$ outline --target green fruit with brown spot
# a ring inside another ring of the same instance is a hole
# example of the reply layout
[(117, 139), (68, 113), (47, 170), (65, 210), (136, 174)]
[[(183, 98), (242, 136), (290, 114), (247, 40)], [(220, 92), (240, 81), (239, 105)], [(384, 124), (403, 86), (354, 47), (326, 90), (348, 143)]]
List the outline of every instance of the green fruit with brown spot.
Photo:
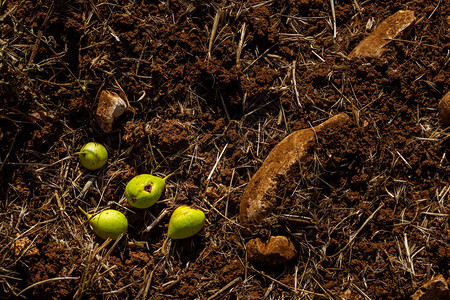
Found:
[(168, 237), (172, 239), (182, 239), (190, 237), (194, 235), (200, 231), (203, 227), (205, 222), (205, 214), (199, 209), (192, 208), (186, 205), (182, 205), (175, 210), (172, 215), (170, 219), (168, 231)]
[(127, 199), (129, 204), (137, 208), (141, 208), (142, 209), (150, 207), (156, 203), (160, 198), (164, 190), (165, 186), (165, 179), (155, 176), (148, 174), (141, 174), (131, 179), (126, 186), (125, 195)]

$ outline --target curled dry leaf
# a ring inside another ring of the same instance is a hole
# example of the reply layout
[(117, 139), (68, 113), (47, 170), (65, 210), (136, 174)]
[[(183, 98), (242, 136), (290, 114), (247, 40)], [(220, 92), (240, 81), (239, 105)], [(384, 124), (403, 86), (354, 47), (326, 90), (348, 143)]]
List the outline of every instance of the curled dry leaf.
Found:
[(296, 131), (292, 133), (275, 146), (271, 151), (262, 165), (254, 175), (248, 184), (241, 199), (240, 206), (240, 222), (245, 225), (256, 224), (260, 224), (272, 211), (275, 206), (276, 201), (269, 196), (276, 190), (277, 184), (277, 177), (286, 175), (293, 166), (308, 155), (308, 148), (316, 143), (315, 133), (326, 129), (341, 126), (351, 119), (347, 114), (339, 114), (314, 127)]
[(100, 95), (100, 99), (96, 113), (96, 118), (102, 130), (107, 133), (111, 132), (113, 127), (114, 120), (124, 113), (127, 108), (127, 104), (117, 93), (110, 91), (103, 90)]

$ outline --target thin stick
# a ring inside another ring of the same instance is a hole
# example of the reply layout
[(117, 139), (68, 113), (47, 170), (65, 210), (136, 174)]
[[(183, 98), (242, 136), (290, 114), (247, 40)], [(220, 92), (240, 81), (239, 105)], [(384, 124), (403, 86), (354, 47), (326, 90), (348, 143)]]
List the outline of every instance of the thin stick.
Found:
[(342, 248), (339, 252), (329, 257), (334, 257), (338, 255), (347, 249), (352, 243), (356, 237), (371, 220), (375, 215), (384, 205), (384, 203), (381, 203), (377, 209), (369, 216), (363, 224), (357, 231), (356, 233), (350, 236), (349, 241), (344, 248)]
[(299, 93), (297, 88), (296, 75), (296, 61), (293, 61), (293, 65), (292, 76), (294, 89), (296, 97), (297, 102), (300, 108), (302, 107), (302, 106), (299, 99)]
[[(259, 271), (253, 267), (250, 268), (254, 271), (255, 271), (261, 275), (278, 284), (281, 286), (293, 291), (294, 289), (294, 288), (288, 285), (283, 283), (268, 275), (261, 271)], [(297, 289), (297, 292), (301, 292), (312, 295), (324, 298), (326, 298), (328, 297), (324, 294), (322, 294), (314, 292), (307, 290), (301, 289)]]
[(49, 282), (61, 280), (75, 280), (80, 278), (78, 277), (55, 277), (57, 278), (52, 278), (37, 282), (29, 286), (24, 289), (19, 293), (15, 296), (19, 296), (30, 289), (36, 286)]
[(372, 213), (358, 230), (357, 232), (350, 237), (348, 245), (353, 242), (353, 241), (356, 237), (362, 230), (371, 220), (375, 215), (384, 205), (383, 201), (376, 210)]
[(259, 56), (248, 66), (242, 71), (244, 72), (249, 68), (261, 58), (266, 54), (267, 54), (267, 52), (271, 50), (274, 46), (272, 46), (267, 49)]
[(240, 57), (242, 52), (244, 41), (246, 29), (246, 23), (244, 22), (241, 29), (241, 34), (236, 53), (236, 63), (239, 68), (240, 66)]
[(207, 179), (208, 183), (209, 182), (219, 162), (226, 149), (228, 145), (228, 143), (227, 143), (222, 150), (211, 171)]
[(410, 265), (410, 269), (411, 279), (413, 281), (413, 286), (414, 284), (415, 286), (414, 279), (415, 274), (413, 261), (411, 257), (410, 249), (407, 238), (407, 234), (405, 232), (404, 234), (404, 244), (406, 252), (407, 259)]
[(357, 285), (352, 282), (353, 287), (354, 287), (365, 299), (370, 300), (372, 299), (360, 289)]
[(331, 7), (333, 20), (333, 37), (335, 40), (336, 36), (336, 20), (335, 9), (334, 0), (330, 0)]
[(237, 285), (241, 279), (240, 277), (237, 277), (222, 288), (214, 294), (207, 299), (208, 300), (212, 300), (218, 298), (221, 294)]
[(209, 42), (208, 51), (208, 59), (211, 59), (211, 53), (213, 44), (217, 31), (217, 29), (219, 24), (220, 18), (222, 14), (222, 9), (219, 8), (217, 11), (215, 16), (213, 25)]
[(167, 214), (170, 212), (165, 208), (155, 220), (141, 232), (145, 233), (148, 232), (155, 227), (158, 222)]
[(206, 197), (206, 193), (209, 186), (210, 180), (221, 158), (228, 145), (228, 142), (224, 147), (215, 163), (215, 164), (212, 169), (206, 181), (205, 191), (204, 192), (202, 196), (202, 202), (204, 201)]

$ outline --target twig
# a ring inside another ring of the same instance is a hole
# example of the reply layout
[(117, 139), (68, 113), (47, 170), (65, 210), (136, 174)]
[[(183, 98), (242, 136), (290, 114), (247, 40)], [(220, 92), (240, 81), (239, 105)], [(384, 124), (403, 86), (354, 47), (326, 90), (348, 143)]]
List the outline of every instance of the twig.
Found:
[(407, 238), (407, 234), (405, 232), (404, 234), (404, 244), (406, 252), (407, 261), (409, 262), (410, 266), (410, 272), (411, 280), (414, 286), (416, 285), (414, 279), (415, 274), (413, 260), (411, 256), (411, 253)]
[(301, 102), (300, 104), (299, 93), (297, 88), (296, 75), (296, 61), (293, 61), (293, 65), (292, 76), (294, 89), (296, 97), (297, 102), (300, 108), (302, 107)]
[(49, 282), (61, 280), (75, 280), (81, 278), (79, 277), (55, 277), (57, 278), (52, 278), (37, 282), (27, 287), (17, 294), (17, 296), (19, 296), (30, 289), (35, 287), (36, 286)]
[(155, 220), (141, 232), (146, 233), (153, 229), (156, 225), (165, 215), (169, 213), (169, 211), (165, 208)]
[(219, 8), (216, 13), (210, 37), (208, 49), (208, 59), (211, 59), (211, 53), (213, 44), (217, 31), (217, 30), (221, 15), (222, 15), (222, 10), (223, 9)]
[(438, 49), (442, 48), (441, 47), (434, 45), (427, 44), (415, 41), (406, 40), (402, 39), (388, 38), (383, 39), (385, 40), (397, 42), (412, 43), (412, 44), (421, 45)]
[(372, 299), (360, 289), (357, 285), (352, 282), (353, 287), (354, 287), (365, 299), (370, 300)]
[[(288, 285), (283, 283), (268, 275), (261, 271), (259, 271), (253, 267), (250, 268), (254, 271), (255, 271), (259, 274), (284, 287), (293, 291), (294, 291), (294, 288)], [(329, 298), (324, 294), (317, 293), (310, 291), (306, 290), (297, 288), (297, 292), (301, 292), (312, 295), (324, 298)]]
[(333, 37), (335, 40), (336, 36), (336, 20), (335, 9), (334, 0), (330, 0), (331, 7), (333, 20)]
[(357, 232), (350, 236), (348, 243), (338, 252), (337, 253), (330, 256), (331, 258), (336, 256), (338, 255), (347, 249), (352, 243), (356, 237), (371, 220), (375, 215), (384, 205), (383, 201), (376, 210), (371, 214), (357, 231)]
[(241, 29), (241, 34), (236, 53), (236, 63), (239, 68), (240, 66), (240, 57), (242, 52), (244, 41), (246, 29), (246, 23), (244, 22)]
[(19, 130), (18, 131), (17, 129), (15, 134), (9, 150), (5, 158), (1, 164), (0, 168), (0, 172), (2, 171), (10, 155), (15, 144), (15, 143)]
[(241, 280), (241, 278), (239, 277), (237, 277), (222, 288), (214, 294), (208, 298), (208, 300), (212, 300), (218, 298), (226, 291), (232, 288), (238, 284)]
[(259, 56), (248, 66), (242, 71), (244, 72), (249, 68), (261, 58), (269, 51), (276, 45), (274, 45), (270, 47), (266, 50)]
[(208, 177), (207, 176), (207, 181), (209, 182), (219, 162), (226, 149), (228, 145), (228, 143), (227, 143), (222, 150), (213, 167)]
[(15, 13), (15, 12), (18, 8), (22, 7), (22, 5), (25, 1), (26, 0), (22, 0), (19, 4), (17, 4), (14, 6), (8, 11), (0, 17), (0, 23), (4, 23), (2, 22), (6, 19), (5, 18), (14, 13)]

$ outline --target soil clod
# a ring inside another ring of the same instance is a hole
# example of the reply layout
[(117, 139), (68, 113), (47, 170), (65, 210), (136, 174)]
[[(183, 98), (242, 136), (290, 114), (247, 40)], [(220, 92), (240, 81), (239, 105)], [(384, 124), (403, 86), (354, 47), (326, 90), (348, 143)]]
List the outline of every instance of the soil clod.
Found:
[(278, 265), (288, 261), (296, 257), (297, 253), (296, 249), (294, 245), (290, 239), (284, 236), (271, 236), (269, 240), (264, 243), (258, 238), (250, 240), (246, 245), (247, 252), (249, 261), (263, 265), (269, 267)]

